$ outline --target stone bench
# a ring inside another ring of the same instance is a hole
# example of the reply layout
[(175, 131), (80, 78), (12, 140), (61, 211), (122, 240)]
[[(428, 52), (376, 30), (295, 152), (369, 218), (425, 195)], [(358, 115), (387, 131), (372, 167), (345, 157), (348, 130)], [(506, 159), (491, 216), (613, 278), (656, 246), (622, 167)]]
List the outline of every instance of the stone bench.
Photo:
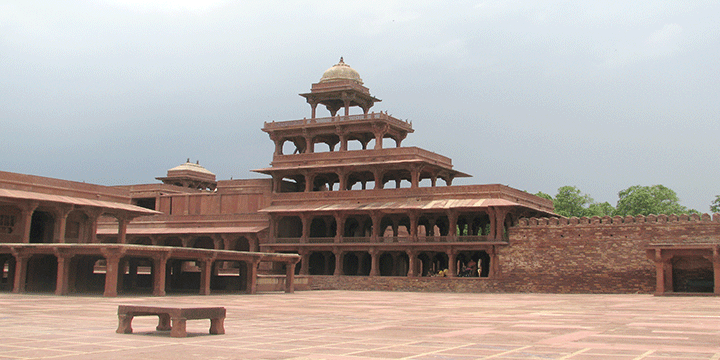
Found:
[(156, 328), (159, 331), (170, 331), (171, 337), (187, 337), (186, 320), (211, 319), (209, 334), (224, 334), (224, 320), (226, 316), (226, 309), (223, 307), (197, 307), (187, 308), (143, 306), (131, 305), (118, 305), (118, 318), (119, 324), (116, 333), (124, 333), (128, 334), (133, 332), (131, 325), (132, 321), (135, 316), (159, 316), (159, 322)]

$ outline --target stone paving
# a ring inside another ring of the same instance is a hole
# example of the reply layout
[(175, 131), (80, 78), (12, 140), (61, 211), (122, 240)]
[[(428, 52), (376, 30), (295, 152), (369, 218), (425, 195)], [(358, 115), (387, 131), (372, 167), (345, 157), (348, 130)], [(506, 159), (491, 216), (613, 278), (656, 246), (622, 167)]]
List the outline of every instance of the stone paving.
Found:
[[(291, 294), (229, 295), (108, 298), (85, 296), (21, 295), (0, 293), (0, 359), (300, 359), (667, 359), (720, 359), (720, 299), (713, 297), (655, 297), (647, 295), (464, 294), (450, 293), (360, 292), (344, 291), (308, 291)], [(226, 335), (208, 335), (209, 320), (187, 321), (188, 338), (171, 338), (168, 332), (156, 332), (157, 317), (137, 317), (133, 322), (134, 334), (116, 334), (118, 304), (142, 304), (164, 306), (223, 306), (227, 308)]]

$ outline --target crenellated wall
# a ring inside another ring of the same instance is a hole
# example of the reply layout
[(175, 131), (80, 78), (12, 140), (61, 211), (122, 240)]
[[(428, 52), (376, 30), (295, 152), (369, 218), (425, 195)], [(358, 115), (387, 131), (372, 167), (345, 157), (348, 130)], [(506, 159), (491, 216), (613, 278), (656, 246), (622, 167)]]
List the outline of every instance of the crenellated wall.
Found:
[(652, 293), (655, 288), (655, 264), (648, 259), (645, 250), (649, 244), (720, 243), (720, 214), (708, 215), (694, 215), (660, 215), (616, 217), (521, 219), (517, 225), (509, 230), (509, 246), (500, 249), (500, 262), (503, 287), (523, 292), (583, 293)]
[[(646, 247), (650, 244), (675, 244), (720, 243), (720, 214), (704, 215), (614, 217), (522, 219), (508, 231), (509, 240), (507, 246), (498, 247), (499, 269), (498, 275), (492, 278), (374, 277), (352, 276), (309, 276), (309, 289), (323, 289), (413, 291), (500, 292), (577, 293), (653, 293), (655, 289), (655, 264), (647, 258)], [(692, 258), (678, 259), (679, 268), (693, 267)]]

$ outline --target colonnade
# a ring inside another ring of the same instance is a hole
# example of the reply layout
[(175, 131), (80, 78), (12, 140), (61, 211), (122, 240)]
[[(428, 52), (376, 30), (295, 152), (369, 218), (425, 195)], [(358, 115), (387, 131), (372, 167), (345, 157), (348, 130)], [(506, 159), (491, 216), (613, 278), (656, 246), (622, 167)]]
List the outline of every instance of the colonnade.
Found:
[[(435, 238), (449, 242), (462, 241), (464, 236), (469, 236), (468, 241), (503, 241), (507, 227), (512, 226), (514, 220), (508, 207), (487, 207), (479, 211), (462, 211), (458, 209), (431, 212), (411, 211), (400, 214), (385, 214), (379, 211), (371, 211), (363, 213), (349, 213), (345, 212), (323, 213), (271, 214), (270, 225), (271, 242), (280, 243), (295, 238), (297, 243), (331, 242), (337, 243), (352, 242), (354, 238), (366, 238), (367, 242), (399, 241), (401, 226), (406, 228), (402, 241), (414, 242), (431, 241)], [(392, 239), (385, 238), (385, 231), (392, 228)], [(424, 228), (424, 233), (419, 232)]]
[(403, 276), (412, 277), (437, 275), (443, 269), (442, 276), (454, 277), (463, 271), (462, 266), (475, 263), (474, 273), (469, 276), (494, 278), (498, 270), (498, 257), (495, 245), (488, 245), (474, 248), (467, 247), (463, 248), (425, 249), (416, 248), (400, 249), (383, 249), (375, 247), (368, 247), (364, 249), (345, 249), (337, 248), (324, 250), (300, 248), (298, 252), (301, 258), (299, 274), (303, 275), (364, 276)]
[(351, 190), (355, 184), (361, 183), (361, 190), (366, 190), (368, 183), (373, 182), (373, 189), (384, 189), (386, 184), (395, 181), (395, 188), (401, 188), (401, 181), (408, 181), (411, 188), (419, 188), (421, 180), (430, 179), (430, 187), (436, 187), (438, 178), (444, 180), (447, 187), (451, 186), (454, 178), (452, 174), (441, 169), (430, 169), (419, 164), (408, 164), (406, 169), (391, 168), (386, 166), (375, 166), (364, 169), (356, 168), (352, 170), (342, 167), (331, 170), (312, 169), (298, 170), (286, 173), (278, 172), (273, 172), (273, 192), (283, 192), (282, 182), (286, 179), (294, 181), (296, 185), (295, 192), (332, 191), (337, 183), (337, 191), (344, 191)]
[[(28, 285), (32, 287), (54, 286), (55, 295), (64, 295), (77, 291), (79, 287), (92, 287), (94, 280), (103, 283), (103, 296), (116, 296), (123, 287), (123, 277), (128, 276), (131, 284), (138, 275), (138, 265), (143, 262), (150, 264), (152, 276), (152, 295), (165, 296), (167, 287), (167, 280), (179, 276), (182, 271), (181, 262), (192, 261), (200, 269), (198, 289), (201, 295), (210, 294), (213, 274), (217, 275), (217, 269), (225, 262), (238, 262), (246, 264), (238, 268), (246, 284), (245, 292), (256, 293), (258, 268), (260, 262), (277, 262), (285, 264), (287, 270), (285, 282), (285, 292), (293, 292), (294, 284), (295, 264), (300, 260), (300, 256), (288, 254), (245, 253), (199, 249), (151, 248), (135, 245), (106, 245), (94, 244), (90, 245), (30, 244), (2, 244), (0, 248), (0, 257), (9, 270), (7, 278), (12, 280), (12, 292), (21, 293), (26, 291)], [(99, 260), (104, 262), (104, 274), (98, 275), (95, 269)]]

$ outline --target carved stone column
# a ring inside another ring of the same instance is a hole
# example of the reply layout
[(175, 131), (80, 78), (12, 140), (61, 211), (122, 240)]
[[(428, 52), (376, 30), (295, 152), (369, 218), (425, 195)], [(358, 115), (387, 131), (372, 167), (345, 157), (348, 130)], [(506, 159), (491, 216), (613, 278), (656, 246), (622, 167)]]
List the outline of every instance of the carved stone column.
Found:
[(74, 209), (72, 205), (68, 206), (64, 205), (58, 205), (55, 209), (55, 218), (53, 240), (54, 243), (65, 243), (65, 237), (67, 221), (68, 214)]

